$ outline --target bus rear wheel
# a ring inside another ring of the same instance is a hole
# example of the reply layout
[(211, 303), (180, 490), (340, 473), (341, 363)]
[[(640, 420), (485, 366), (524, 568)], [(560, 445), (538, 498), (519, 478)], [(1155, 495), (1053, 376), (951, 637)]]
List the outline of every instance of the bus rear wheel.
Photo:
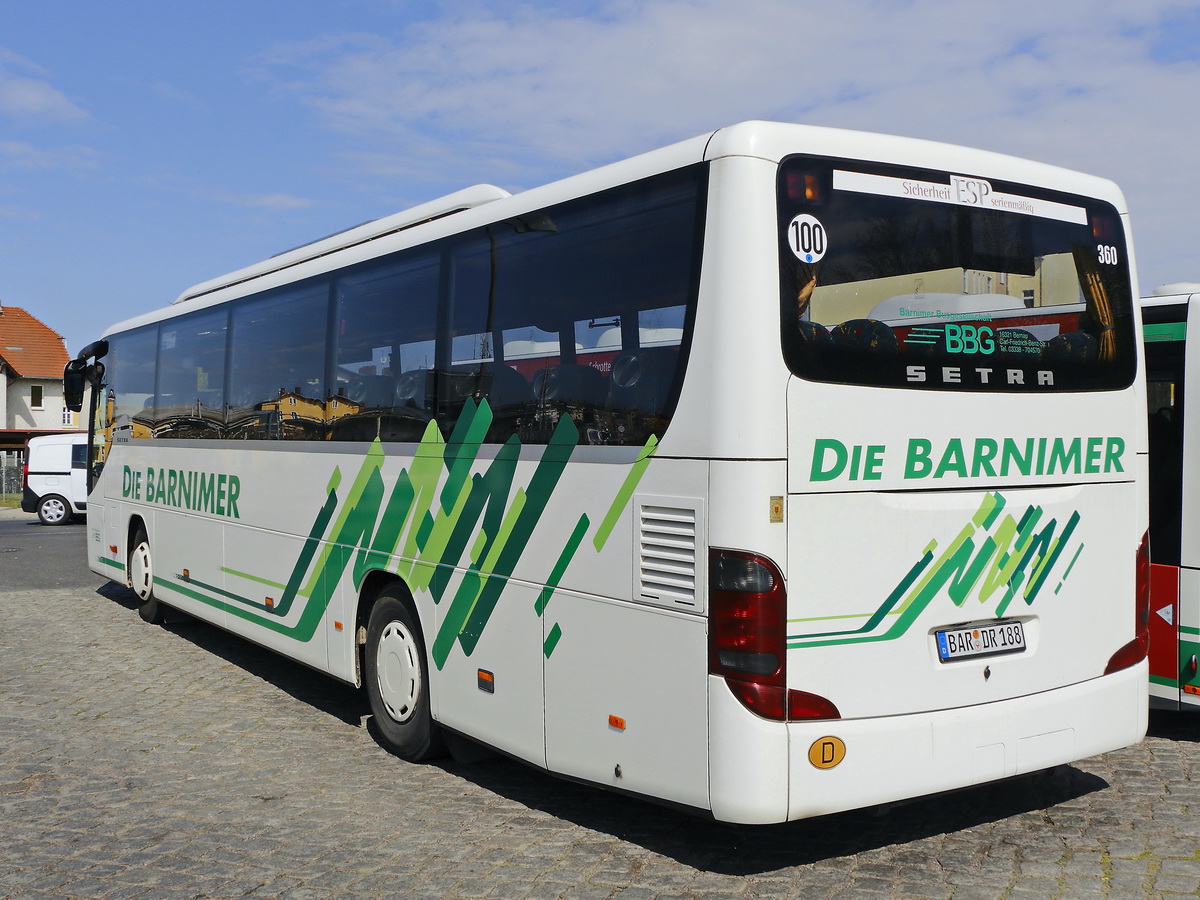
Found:
[(444, 742), (440, 727), (432, 720), (429, 701), (429, 683), (424, 641), (414, 607), (401, 589), (393, 586), (384, 589), (372, 608), (368, 623), (364, 665), (366, 686), (370, 707), (381, 743), (390, 751), (405, 760), (416, 762), (444, 754)]
[(153, 594), (153, 565), (150, 545), (145, 528), (140, 527), (135, 535), (129, 556), (128, 567), (130, 586), (140, 601), (138, 611), (141, 618), (150, 624), (162, 624), (165, 619), (165, 608)]

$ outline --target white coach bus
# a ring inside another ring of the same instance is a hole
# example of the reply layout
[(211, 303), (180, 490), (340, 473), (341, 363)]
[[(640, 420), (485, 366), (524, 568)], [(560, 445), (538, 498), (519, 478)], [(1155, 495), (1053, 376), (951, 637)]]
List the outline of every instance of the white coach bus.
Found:
[(1146, 420), (1125, 200), (1111, 182), (996, 154), (914, 140), (784, 124), (744, 123), (517, 195), (481, 185), (190, 288), (169, 307), (116, 325), (67, 368), (69, 394), (91, 379), (101, 464), (87, 508), (91, 569), (134, 588), (148, 621), (175, 607), (367, 691), (380, 739), (401, 758), (423, 760), (461, 735), (559, 775), (746, 823), (778, 822), (914, 797), (1027, 773), (1138, 742), (1147, 724)]

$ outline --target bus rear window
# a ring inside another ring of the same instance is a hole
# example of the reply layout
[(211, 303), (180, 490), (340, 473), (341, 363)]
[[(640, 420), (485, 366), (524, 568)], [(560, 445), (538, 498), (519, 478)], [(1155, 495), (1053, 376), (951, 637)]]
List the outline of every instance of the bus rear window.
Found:
[(1135, 340), (1128, 258), (1120, 216), (1110, 203), (974, 176), (797, 155), (781, 164), (778, 186), (782, 343), (788, 365), (796, 375), (815, 381), (940, 390), (995, 391), (1099, 390), (1128, 386), (1135, 373)]

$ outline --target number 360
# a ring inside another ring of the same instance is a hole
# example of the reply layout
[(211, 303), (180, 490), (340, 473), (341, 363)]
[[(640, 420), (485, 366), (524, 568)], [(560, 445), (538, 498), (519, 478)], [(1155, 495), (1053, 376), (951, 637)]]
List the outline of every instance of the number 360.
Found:
[(1110, 265), (1116, 265), (1119, 261), (1118, 252), (1116, 247), (1107, 245), (1097, 245), (1097, 254), (1098, 260), (1101, 264)]

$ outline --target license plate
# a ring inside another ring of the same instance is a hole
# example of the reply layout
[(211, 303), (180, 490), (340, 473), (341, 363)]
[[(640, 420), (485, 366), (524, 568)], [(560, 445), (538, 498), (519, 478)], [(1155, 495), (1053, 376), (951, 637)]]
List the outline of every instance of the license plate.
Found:
[(1026, 646), (1023, 625), (1019, 620), (1005, 620), (996, 622), (970, 624), (935, 632), (939, 657), (942, 662), (960, 659), (1023, 652)]

